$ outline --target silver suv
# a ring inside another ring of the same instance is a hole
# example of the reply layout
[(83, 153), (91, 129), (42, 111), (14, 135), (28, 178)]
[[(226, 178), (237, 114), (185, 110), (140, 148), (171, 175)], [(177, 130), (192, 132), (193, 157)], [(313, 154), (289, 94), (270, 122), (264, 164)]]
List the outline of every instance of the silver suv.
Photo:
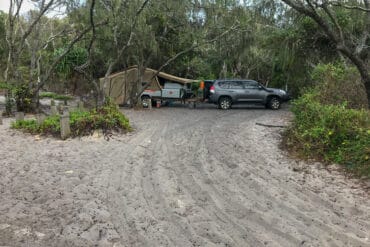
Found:
[(216, 80), (210, 88), (210, 93), (209, 102), (213, 103), (218, 105), (220, 109), (229, 109), (234, 104), (256, 103), (264, 105), (268, 108), (275, 110), (280, 109), (281, 103), (290, 99), (289, 95), (283, 90), (271, 88), (267, 88), (257, 82), (252, 80), (232, 79), (224, 79), (222, 80)]

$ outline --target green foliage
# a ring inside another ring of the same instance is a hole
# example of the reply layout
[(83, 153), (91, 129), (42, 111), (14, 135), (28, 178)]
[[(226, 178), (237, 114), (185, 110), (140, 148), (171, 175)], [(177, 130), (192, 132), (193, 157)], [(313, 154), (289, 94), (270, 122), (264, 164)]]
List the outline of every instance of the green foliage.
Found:
[(346, 76), (350, 73), (356, 73), (356, 72), (353, 68), (347, 69), (346, 69), (342, 63), (336, 63), (338, 64), (331, 63), (327, 63), (329, 64), (318, 64), (312, 72), (311, 75), (312, 79), (318, 82), (323, 84), (327, 83), (327, 79), (334, 80), (344, 80)]
[(7, 115), (11, 115), (12, 114), (12, 110), (15, 104), (14, 99), (10, 97), (6, 97), (5, 106), (5, 111)]
[(314, 158), (319, 158), (329, 162), (335, 162), (343, 165), (355, 174), (370, 177), (370, 112), (367, 110), (360, 110), (348, 109), (346, 102), (339, 105), (324, 105), (319, 102), (320, 94), (314, 90), (305, 94), (299, 99), (294, 102), (292, 109), (295, 116), (292, 127), (287, 131), (286, 143), (288, 147), (307, 157)]
[(198, 90), (200, 86), (200, 81), (193, 81), (191, 84), (191, 88), (195, 90)]
[(14, 86), (12, 89), (16, 105), (17, 111), (29, 112), (32, 111), (32, 105), (31, 107), (32, 99), (32, 94), (30, 89), (28, 85), (24, 83), (18, 86)]
[(10, 89), (10, 88), (9, 84), (8, 84), (4, 82), (0, 82), (0, 90), (3, 89)]
[(12, 123), (11, 127), (15, 129), (20, 129), (25, 130), (25, 131), (30, 133), (35, 134), (39, 132), (39, 127), (36, 120), (32, 119), (28, 120), (20, 120)]
[(38, 133), (44, 134), (59, 135), (60, 133), (60, 116), (56, 115), (52, 116), (50, 116), (45, 119), (40, 125), (38, 131), (40, 132)]
[(40, 92), (39, 95), (40, 98), (53, 98), (58, 94), (51, 92)]
[(330, 63), (328, 64), (320, 64), (315, 67), (311, 74), (312, 78), (316, 84), (316, 90), (321, 93), (317, 94), (317, 99), (320, 103), (328, 105), (333, 104), (339, 105), (346, 101), (346, 107), (356, 109), (367, 108), (367, 97), (365, 88), (361, 80), (361, 78), (357, 70), (353, 67), (346, 67), (341, 63), (334, 64)]
[(40, 98), (51, 98), (57, 100), (69, 100), (73, 99), (73, 97), (66, 95), (62, 95), (51, 92), (41, 92), (39, 95)]
[[(131, 131), (132, 129), (127, 118), (119, 110), (113, 103), (107, 102), (103, 107), (89, 111), (72, 111), (70, 114), (70, 124), (72, 136), (82, 136), (92, 134), (94, 130), (101, 129), (106, 136), (110, 135), (114, 131)], [(60, 136), (60, 116), (48, 116), (39, 126), (35, 119), (27, 120), (17, 121), (12, 124), (12, 128), (23, 130), (32, 134), (48, 134), (56, 136)]]
[(32, 134), (47, 134), (56, 135), (60, 133), (60, 117), (56, 115), (57, 116), (49, 116), (40, 124), (39, 125), (35, 119), (20, 120), (12, 123), (11, 127), (15, 129), (18, 129), (23, 130)]
[(5, 36), (6, 30), (5, 25), (6, 15), (4, 12), (0, 11), (0, 33), (4, 35), (1, 35), (0, 38), (0, 69), (1, 71), (5, 70), (6, 61), (7, 55), (6, 57), (7, 49), (6, 34)]
[(191, 60), (188, 64), (188, 71), (190, 71), (193, 78), (203, 79), (207, 80), (208, 79), (215, 79), (217, 76), (214, 75), (212, 69), (211, 64), (207, 62), (207, 60), (202, 56), (195, 56), (195, 57), (191, 59)]
[[(106, 25), (95, 26), (94, 42), (90, 43), (93, 33), (89, 32), (79, 41), (75, 43), (69, 53), (65, 55), (53, 70), (50, 77), (45, 77), (56, 59), (60, 57), (78, 34), (90, 25), (90, 2), (69, 5), (64, 18), (52, 18), (44, 16), (32, 31), (27, 40), (28, 45), (20, 48), (21, 32), (15, 31), (22, 27), (25, 31), (37, 15), (33, 14), (28, 17), (17, 20), (14, 36), (17, 59), (10, 68), (10, 78), (15, 81), (26, 81), (31, 84), (41, 79), (48, 91), (64, 92), (68, 88), (74, 93), (88, 93), (94, 86), (90, 79), (103, 77), (111, 63), (113, 73), (132, 65), (138, 64), (155, 69), (159, 68), (177, 54), (184, 52), (165, 67), (164, 71), (182, 77), (212, 79), (223, 77), (248, 78), (257, 80), (272, 87), (288, 87), (289, 92), (295, 96), (299, 94), (301, 88), (311, 85), (310, 73), (314, 65), (320, 62), (327, 63), (344, 58), (337, 52), (337, 46), (312, 18), (297, 13), (280, 1), (267, 0), (241, 1), (237, 0), (219, 1), (202, 0), (200, 5), (192, 1), (167, 0), (163, 1), (149, 1), (139, 16), (137, 11), (143, 1), (96, 1), (94, 12), (95, 23), (105, 20), (109, 20)], [(342, 29), (346, 44), (354, 54), (360, 51), (361, 58), (366, 62), (369, 58), (368, 42), (362, 39), (368, 28), (364, 12), (354, 9), (348, 9), (338, 6), (328, 5), (329, 11)], [(4, 35), (0, 39), (0, 67), (4, 72), (7, 62), (7, 44)], [(91, 56), (83, 74), (75, 73), (74, 67), (85, 63), (89, 55), (87, 51), (91, 43)], [(337, 32), (338, 30), (322, 9), (318, 6), (317, 14), (324, 17), (329, 24), (329, 29)], [(0, 12), (0, 33), (7, 33), (6, 14)], [(355, 6), (360, 6), (360, 2), (350, 1)], [(119, 50), (124, 47), (128, 48), (120, 55)], [(131, 91), (140, 91), (140, 86)], [(350, 107), (352, 102), (346, 98)], [(363, 49), (358, 49), (363, 42)], [(188, 50), (191, 46), (196, 48)]]
[(191, 86), (192, 92), (194, 96), (198, 96), (199, 92), (200, 85), (200, 81), (193, 81), (191, 84)]
[(119, 110), (115, 104), (107, 102), (104, 106), (99, 108), (96, 111), (95, 109), (88, 112), (84, 111), (79, 111), (71, 112), (70, 119), (72, 134), (76, 136), (91, 134), (93, 130), (102, 129), (105, 134), (108, 134), (112, 131), (119, 131), (121, 130), (130, 131), (131, 129), (129, 121)]
[[(56, 71), (65, 77), (70, 77), (73, 72), (73, 68), (86, 62), (88, 54), (86, 49), (79, 47), (74, 47), (68, 54), (64, 56), (58, 64), (56, 68)], [(59, 48), (54, 51), (54, 56), (57, 57), (59, 56), (65, 52), (65, 48)]]
[(302, 27), (301, 32), (312, 33), (310, 34), (317, 32), (317, 29), (318, 27), (315, 21), (308, 17), (303, 17), (301, 21), (300, 20), (300, 24)]
[(0, 82), (0, 91), (4, 91), (7, 97), (5, 99), (5, 113), (6, 115), (10, 115), (12, 114), (12, 110), (15, 104), (14, 99), (11, 97), (9, 97), (11, 92), (11, 87), (8, 83), (2, 82)]
[(0, 89), (2, 89), (6, 90), (7, 95), (5, 104), (6, 112), (9, 116), (12, 112), (12, 110), (15, 105), (17, 109), (17, 111), (30, 112), (32, 109), (31, 102), (32, 104), (32, 94), (30, 89), (28, 85), (24, 83), (19, 85), (12, 85), (8, 83), (6, 83), (0, 82)]

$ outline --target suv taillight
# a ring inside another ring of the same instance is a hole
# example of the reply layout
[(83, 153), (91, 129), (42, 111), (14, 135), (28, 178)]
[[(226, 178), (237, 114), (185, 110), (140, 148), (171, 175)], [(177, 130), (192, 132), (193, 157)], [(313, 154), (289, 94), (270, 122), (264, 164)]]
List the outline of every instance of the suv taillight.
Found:
[(212, 85), (210, 88), (210, 93), (215, 93), (215, 87)]

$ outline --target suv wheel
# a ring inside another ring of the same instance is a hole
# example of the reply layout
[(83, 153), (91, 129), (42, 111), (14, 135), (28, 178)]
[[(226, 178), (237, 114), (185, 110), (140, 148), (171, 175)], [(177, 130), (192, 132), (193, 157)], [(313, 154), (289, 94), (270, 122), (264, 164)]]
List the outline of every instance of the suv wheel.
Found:
[(276, 97), (272, 97), (269, 101), (268, 103), (268, 107), (273, 110), (277, 110), (279, 109), (281, 104), (280, 99)]
[(219, 101), (219, 108), (225, 110), (230, 109), (232, 104), (232, 102), (230, 98), (228, 97), (221, 97)]

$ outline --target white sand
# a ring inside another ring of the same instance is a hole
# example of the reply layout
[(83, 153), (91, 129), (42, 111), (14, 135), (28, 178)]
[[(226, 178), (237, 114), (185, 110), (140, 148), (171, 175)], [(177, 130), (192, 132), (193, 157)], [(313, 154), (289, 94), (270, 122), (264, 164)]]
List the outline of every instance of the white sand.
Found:
[(101, 137), (88, 137), (72, 139), (65, 141), (25, 134), (9, 129), (10, 119), (5, 119), (0, 129), (0, 246), (212, 246), (370, 246), (370, 207), (369, 192), (356, 180), (346, 178), (333, 167), (328, 170), (318, 163), (308, 163), (295, 161), (287, 157), (278, 147), (280, 137), (278, 128), (268, 128), (254, 124), (258, 123), (285, 125), (291, 115), (287, 110), (274, 111), (259, 109), (243, 109), (222, 111), (212, 108), (191, 110), (183, 108), (162, 108), (149, 111), (125, 111), (136, 128), (136, 132), (122, 136), (116, 136), (108, 142)]

